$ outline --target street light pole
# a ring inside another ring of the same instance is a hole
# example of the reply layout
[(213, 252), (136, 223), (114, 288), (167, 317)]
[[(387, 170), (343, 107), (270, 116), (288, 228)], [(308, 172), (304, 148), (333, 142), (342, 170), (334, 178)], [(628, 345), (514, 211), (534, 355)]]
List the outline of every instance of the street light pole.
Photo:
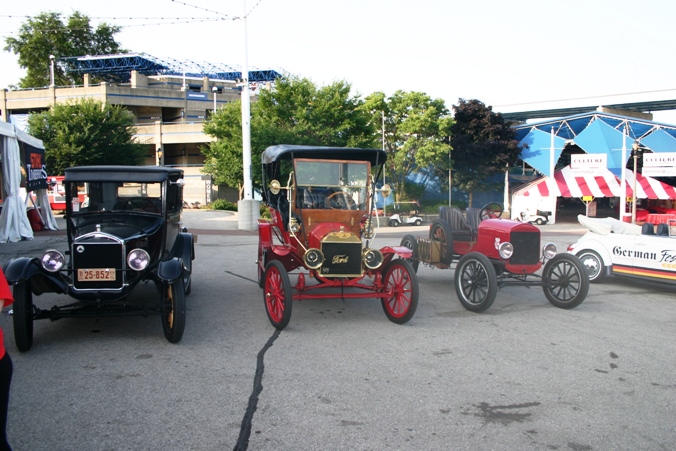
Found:
[(633, 169), (633, 175), (634, 179), (633, 181), (632, 204), (632, 224), (636, 224), (637, 202), (637, 164), (638, 157), (642, 154), (642, 150), (637, 140), (632, 145)]
[(54, 71), (55, 57), (54, 55), (49, 55), (50, 61), (50, 87), (54, 87), (55, 85), (55, 75)]
[(214, 103), (213, 108), (213, 112), (215, 115), (217, 108), (217, 97), (218, 89), (215, 85), (214, 87), (212, 87), (213, 97), (213, 101)]

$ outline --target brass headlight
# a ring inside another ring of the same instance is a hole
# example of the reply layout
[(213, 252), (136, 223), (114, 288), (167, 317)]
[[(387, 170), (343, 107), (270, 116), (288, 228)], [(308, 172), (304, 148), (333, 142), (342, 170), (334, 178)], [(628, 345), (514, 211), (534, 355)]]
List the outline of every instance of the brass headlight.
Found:
[(270, 191), (273, 195), (277, 195), (279, 193), (281, 189), (281, 185), (279, 181), (275, 179), (271, 181), (269, 187)]
[(303, 260), (306, 266), (311, 269), (317, 269), (323, 265), (324, 259), (324, 255), (321, 250), (314, 248), (309, 248), (303, 256)]
[(389, 184), (384, 184), (380, 191), (381, 191), (382, 196), (385, 198), (389, 197), (391, 193), (391, 188)]
[(369, 269), (376, 269), (382, 265), (383, 259), (383, 255), (379, 250), (375, 249), (366, 248), (362, 253), (362, 258), (365, 266)]
[(292, 217), (289, 222), (289, 228), (291, 232), (296, 233), (300, 230), (300, 225), (295, 217)]

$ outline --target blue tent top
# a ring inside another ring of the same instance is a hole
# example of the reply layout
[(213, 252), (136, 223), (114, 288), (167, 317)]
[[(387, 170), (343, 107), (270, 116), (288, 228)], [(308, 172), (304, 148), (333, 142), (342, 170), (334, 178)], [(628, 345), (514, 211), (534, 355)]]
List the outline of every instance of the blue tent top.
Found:
[[(557, 162), (565, 144), (575, 144), (587, 153), (608, 155), (608, 169), (617, 175), (627, 162), (621, 162), (623, 145), (627, 151), (625, 155), (629, 159), (632, 144), (636, 141), (653, 152), (676, 152), (676, 126), (607, 113), (592, 112), (557, 119), (515, 126), (516, 138), (524, 148), (521, 155), (522, 160), (544, 175), (549, 175), (549, 161), (551, 150), (551, 134), (554, 133), (554, 161)], [(627, 137), (623, 137), (626, 131)]]

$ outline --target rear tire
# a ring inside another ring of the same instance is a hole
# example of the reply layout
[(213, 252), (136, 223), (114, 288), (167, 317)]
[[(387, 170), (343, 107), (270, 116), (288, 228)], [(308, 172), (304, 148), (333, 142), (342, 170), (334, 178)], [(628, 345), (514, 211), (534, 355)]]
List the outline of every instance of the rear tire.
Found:
[(448, 265), (450, 265), (453, 259), (453, 245), (452, 232), (449, 224), (445, 221), (438, 219), (434, 220), (430, 229), (429, 238), (439, 242), (440, 248), (440, 255), (441, 263)]
[(407, 234), (402, 239), (400, 246), (406, 247), (412, 251), (412, 255), (410, 259), (405, 259), (410, 263), (413, 270), (417, 273), (419, 267), (419, 263), (418, 244), (417, 239), (413, 235)]
[(33, 307), (31, 286), (29, 280), (13, 285), (13, 295), (14, 299), (13, 310), (13, 319), (15, 343), (17, 348), (20, 352), (25, 352), (31, 349), (33, 342)]
[(606, 268), (600, 255), (594, 251), (590, 250), (585, 250), (577, 254), (577, 255), (585, 268), (586, 268), (589, 278), (590, 283), (600, 283), (605, 279), (606, 273)]
[(581, 262), (579, 258), (571, 254), (564, 253), (556, 255), (546, 263), (542, 275), (543, 279), (546, 283), (542, 286), (545, 295), (552, 305), (564, 309), (571, 309), (581, 304), (586, 297), (589, 287), (589, 276), (585, 266)]
[(418, 219), (416, 219), (414, 224), (417, 226), (420, 226), (422, 224), (422, 220)]

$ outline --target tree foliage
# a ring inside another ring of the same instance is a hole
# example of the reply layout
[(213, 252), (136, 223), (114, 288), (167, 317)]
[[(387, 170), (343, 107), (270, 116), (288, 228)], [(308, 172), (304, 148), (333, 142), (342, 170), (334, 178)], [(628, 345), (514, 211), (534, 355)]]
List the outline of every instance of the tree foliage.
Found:
[[(319, 88), (307, 78), (277, 79), (274, 90), (261, 90), (257, 100), (251, 106), (252, 179), (255, 188), (261, 188), (261, 154), (268, 146), (278, 144), (297, 144), (348, 147), (371, 147), (375, 144), (374, 129), (369, 123), (369, 117), (361, 108), (363, 101), (357, 96), (350, 96), (351, 86), (342, 80)], [(243, 184), (241, 120), (241, 102), (233, 102), (221, 108), (205, 123), (204, 132), (218, 139), (202, 150), (206, 158), (203, 171), (212, 175), (214, 183), (239, 187), (241, 196)]]
[(453, 106), (455, 123), (451, 127), (453, 186), (461, 189), (470, 193), (470, 207), (471, 205), (471, 192), (476, 191), (487, 191), (495, 188), (503, 182), (491, 182), (491, 178), (499, 174), (503, 174), (507, 167), (516, 163), (521, 151), (515, 138), (514, 130), (505, 122), (501, 114), (493, 112), (491, 106), (487, 107), (480, 101), (475, 99), (469, 100), (459, 99), (458, 104)]
[[(449, 163), (448, 158), (450, 147), (448, 139), (453, 121), (442, 99), (433, 99), (423, 92), (406, 92), (400, 90), (387, 99), (383, 92), (377, 92), (367, 97), (362, 108), (370, 113), (372, 123), (377, 124), (382, 133), (382, 118), (384, 114), (384, 133), (385, 149), (388, 154), (388, 160), (386, 164), (386, 177), (397, 193), (400, 200), (407, 198), (406, 181), (414, 172), (424, 178), (430, 175), (437, 175), (448, 170)], [(436, 171), (427, 171), (432, 167)]]
[[(20, 80), (18, 86), (23, 88), (47, 86), (50, 82), (50, 55), (54, 55), (56, 59), (67, 57), (120, 53), (126, 53), (115, 40), (114, 35), (120, 31), (120, 27), (102, 23), (93, 29), (87, 16), (75, 11), (67, 19), (67, 23), (63, 22), (61, 13), (51, 12), (45, 12), (31, 18), (22, 24), (17, 37), (8, 37), (5, 41), (6, 45), (4, 50), (18, 55), (18, 64), (27, 71), (25, 77)], [(66, 73), (63, 66), (56, 63), (54, 76), (56, 85), (64, 85), (81, 84), (82, 80), (77, 80), (72, 76)]]
[(93, 99), (81, 99), (80, 101), (55, 105), (50, 111), (30, 115), (28, 121), (30, 134), (42, 140), (45, 146), (46, 165), (51, 174), (60, 175), (64, 173), (65, 168), (83, 165), (141, 165), (146, 161), (146, 146), (133, 141), (135, 119), (131, 112), (118, 105), (103, 104)]

